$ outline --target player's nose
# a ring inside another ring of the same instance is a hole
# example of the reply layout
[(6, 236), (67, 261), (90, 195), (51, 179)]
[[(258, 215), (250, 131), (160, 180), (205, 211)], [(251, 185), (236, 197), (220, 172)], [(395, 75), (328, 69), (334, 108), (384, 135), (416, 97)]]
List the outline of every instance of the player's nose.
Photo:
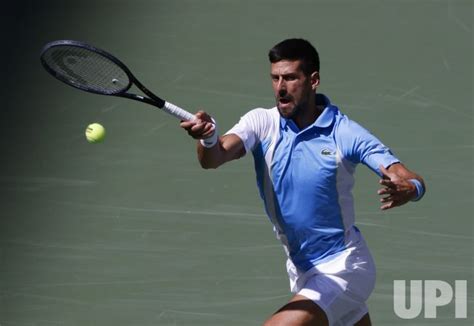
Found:
[(281, 97), (283, 97), (287, 95), (287, 91), (286, 88), (282, 88), (278, 89), (278, 95)]

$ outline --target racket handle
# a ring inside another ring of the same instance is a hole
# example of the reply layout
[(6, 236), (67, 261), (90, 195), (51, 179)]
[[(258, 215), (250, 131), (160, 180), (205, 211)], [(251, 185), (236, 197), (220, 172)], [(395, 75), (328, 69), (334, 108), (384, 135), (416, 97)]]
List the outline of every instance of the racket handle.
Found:
[(195, 120), (195, 116), (194, 115), (179, 107), (171, 103), (167, 102), (166, 101), (162, 109), (168, 113), (172, 115), (181, 120), (188, 121)]

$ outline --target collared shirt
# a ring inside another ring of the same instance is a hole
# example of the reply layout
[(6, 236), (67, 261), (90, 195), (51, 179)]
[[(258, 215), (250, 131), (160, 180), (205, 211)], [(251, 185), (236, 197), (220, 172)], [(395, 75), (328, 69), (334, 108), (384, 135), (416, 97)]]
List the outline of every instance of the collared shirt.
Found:
[(281, 117), (276, 107), (269, 109), (257, 108), (244, 115), (240, 120), (227, 134), (236, 134), (243, 141), (246, 151), (253, 153), (258, 186), (267, 214), (274, 226), (277, 238), (281, 240), (289, 258), (299, 271), (307, 271), (329, 256), (342, 251), (357, 240), (358, 231), (354, 225), (354, 208), (352, 192), (355, 168), (358, 163), (363, 163), (380, 175), (379, 165), (386, 167), (400, 161), (375, 136), (340, 112), (336, 106), (332, 105), (327, 97), (318, 93), (315, 100), (325, 108), (315, 122), (302, 130), (291, 120)]

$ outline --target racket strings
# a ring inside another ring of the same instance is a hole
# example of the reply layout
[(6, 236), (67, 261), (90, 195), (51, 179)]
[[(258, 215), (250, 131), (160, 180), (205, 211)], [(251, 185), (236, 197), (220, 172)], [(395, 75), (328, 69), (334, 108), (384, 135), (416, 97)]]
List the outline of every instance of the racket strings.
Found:
[(105, 94), (115, 94), (124, 91), (129, 87), (130, 81), (126, 72), (118, 65), (110, 59), (99, 53), (83, 48), (67, 45), (63, 45), (50, 48), (43, 54), (43, 58), (46, 65), (55, 72), (58, 77), (62, 77), (63, 80), (70, 85)]

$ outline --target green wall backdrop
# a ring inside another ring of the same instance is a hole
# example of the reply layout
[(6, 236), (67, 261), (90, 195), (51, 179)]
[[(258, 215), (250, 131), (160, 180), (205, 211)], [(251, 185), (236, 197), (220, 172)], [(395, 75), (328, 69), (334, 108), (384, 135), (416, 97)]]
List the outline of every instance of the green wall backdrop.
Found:
[[(266, 55), (269, 48), (286, 37), (305, 37), (318, 47), (322, 63), (320, 92), (325, 93), (344, 112), (380, 137), (409, 167), (423, 175), (429, 188), (423, 201), (385, 212), (379, 211), (377, 177), (362, 165), (357, 171), (355, 191), (358, 224), (374, 254), (378, 268), (377, 285), (368, 303), (374, 325), (473, 325), (473, 174), (473, 2), (469, 0), (317, 1), (159, 0), (7, 1), (1, 13), (2, 61), (0, 133), (0, 326), (54, 325), (83, 326), (102, 325), (257, 325), (290, 298), (281, 245), (277, 242), (259, 199), (250, 155), (214, 171), (200, 170), (195, 155), (195, 143), (179, 128), (177, 120), (137, 102), (82, 93), (53, 79), (40, 67), (39, 52), (44, 43), (57, 39), (76, 39), (90, 42), (119, 56), (149, 88), (190, 111), (205, 109), (216, 117), (223, 132), (232, 126), (240, 116), (252, 108), (274, 106)], [(438, 309), (437, 319), (400, 319), (393, 311), (393, 280), (443, 280), (453, 285), (455, 280), (468, 280), (468, 319), (454, 319), (454, 303)], [(90, 122), (100, 122), (107, 128), (106, 142), (92, 146), (85, 141), (84, 130)]]

